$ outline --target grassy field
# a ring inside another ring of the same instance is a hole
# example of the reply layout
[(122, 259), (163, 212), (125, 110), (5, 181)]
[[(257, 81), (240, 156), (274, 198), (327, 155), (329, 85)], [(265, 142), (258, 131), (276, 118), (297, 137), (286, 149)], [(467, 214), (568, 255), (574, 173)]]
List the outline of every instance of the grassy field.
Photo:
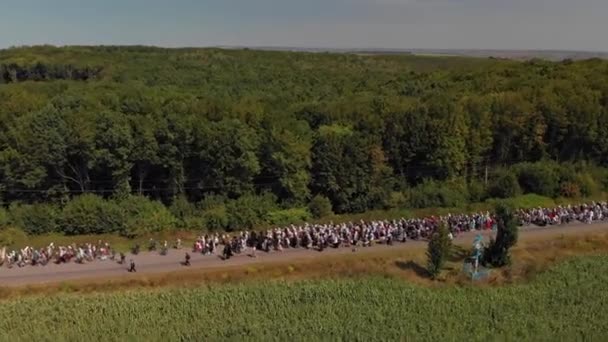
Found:
[(0, 340), (98, 340), (109, 341), (140, 340), (233, 340), (245, 338), (249, 340), (463, 340), (486, 341), (491, 340), (600, 340), (608, 327), (608, 290), (608, 256), (576, 257), (555, 267), (526, 284), (487, 288), (469, 287), (430, 288), (409, 284), (398, 279), (378, 276), (289, 282), (275, 281), (201, 287), (186, 289), (171, 289), (107, 294), (34, 297), (2, 302), (0, 306)]

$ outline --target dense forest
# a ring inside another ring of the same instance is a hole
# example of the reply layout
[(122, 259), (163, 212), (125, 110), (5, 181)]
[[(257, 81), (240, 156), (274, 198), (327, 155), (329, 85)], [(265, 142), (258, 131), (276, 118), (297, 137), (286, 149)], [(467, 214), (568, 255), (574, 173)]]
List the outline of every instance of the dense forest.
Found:
[(606, 190), (608, 155), (608, 61), (598, 60), (550, 62), (541, 60), (519, 61), (453, 57), (392, 56), (209, 49), (165, 49), (146, 47), (65, 47), (40, 46), (0, 50), (0, 202), (0, 225), (16, 225), (31, 233), (58, 231), (75, 234), (117, 231), (129, 235), (176, 226), (184, 228), (231, 229), (252, 226), (261, 222), (280, 223), (333, 213), (351, 213), (398, 207), (455, 206), (492, 197), (508, 197), (529, 191), (548, 196), (585, 196)]

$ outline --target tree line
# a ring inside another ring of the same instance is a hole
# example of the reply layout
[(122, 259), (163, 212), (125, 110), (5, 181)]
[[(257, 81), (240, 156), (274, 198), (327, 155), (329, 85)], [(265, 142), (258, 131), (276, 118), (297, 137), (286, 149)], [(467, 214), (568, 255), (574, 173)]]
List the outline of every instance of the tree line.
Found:
[(13, 63), (9, 64), (0, 64), (0, 83), (12, 83), (30, 81), (41, 81), (64, 80), (86, 81), (98, 76), (102, 70), (98, 67), (78, 67), (69, 64), (55, 65), (50, 65), (39, 62), (33, 65), (24, 66)]
[[(20, 205), (54, 205), (63, 210), (74, 198), (85, 194), (119, 202), (136, 195), (171, 207), (180, 198), (199, 211), (220, 212), (240, 200), (255, 205), (255, 198), (268, 197), (275, 210), (304, 210), (310, 215), (312, 199), (327, 199), (333, 212), (343, 214), (401, 206), (451, 206), (492, 197), (506, 197), (530, 191), (549, 196), (580, 196), (605, 190), (605, 167), (608, 157), (608, 61), (552, 62), (536, 60), (524, 62), (468, 58), (441, 58), (410, 56), (371, 56), (206, 49), (162, 49), (139, 47), (35, 47), (0, 50), (3, 79), (11, 65), (27, 71), (28, 76), (0, 85), (0, 194), (5, 207)], [(219, 218), (221, 229), (240, 225), (237, 220)], [(72, 77), (53, 69), (71, 65)]]

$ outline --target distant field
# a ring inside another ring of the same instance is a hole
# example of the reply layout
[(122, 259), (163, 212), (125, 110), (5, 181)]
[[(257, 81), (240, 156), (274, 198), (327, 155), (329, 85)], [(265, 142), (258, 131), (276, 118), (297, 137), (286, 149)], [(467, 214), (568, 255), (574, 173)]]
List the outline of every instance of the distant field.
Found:
[(597, 256), (572, 259), (539, 276), (530, 284), (495, 288), (480, 288), (456, 287), (433, 289), (411, 285), (399, 280), (379, 277), (295, 282), (269, 282), (241, 285), (212, 286), (196, 288), (94, 295), (70, 295), (25, 299), (0, 303), (0, 340), (81, 340), (120, 341), (136, 339), (153, 341), (160, 340), (322, 340), (471, 340), (476, 341), (501, 340), (599, 340), (608, 328), (608, 291), (608, 256)]

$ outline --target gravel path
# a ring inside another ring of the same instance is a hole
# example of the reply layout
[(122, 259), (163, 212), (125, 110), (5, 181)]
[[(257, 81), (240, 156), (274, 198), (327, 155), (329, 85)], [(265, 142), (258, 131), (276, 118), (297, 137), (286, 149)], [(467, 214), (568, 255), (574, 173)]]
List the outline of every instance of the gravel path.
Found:
[[(143, 252), (136, 256), (127, 254), (127, 264), (132, 258), (137, 266), (137, 275), (160, 273), (189, 269), (196, 270), (274, 262), (284, 262), (323, 257), (329, 255), (335, 255), (352, 253), (351, 248), (327, 249), (322, 252), (300, 249), (288, 249), (281, 252), (266, 253), (258, 251), (257, 258), (253, 258), (244, 253), (225, 261), (217, 255), (206, 256), (196, 253), (191, 253), (191, 266), (187, 268), (181, 264), (188, 249), (179, 250), (171, 249), (166, 257), (155, 253)], [(19, 286), (59, 282), (67, 280), (114, 278), (118, 276), (129, 276), (126, 265), (121, 265), (111, 261), (97, 261), (87, 264), (78, 264), (74, 263), (58, 265), (50, 264), (44, 267), (40, 266), (8, 269), (6, 266), (0, 267), (0, 286)], [(588, 225), (582, 224), (575, 224), (542, 228), (538, 227), (522, 228), (520, 235), (520, 241), (555, 238), (564, 235), (580, 235), (599, 232), (608, 232), (608, 223), (602, 222)], [(403, 249), (424, 248), (427, 244), (423, 241), (409, 241), (403, 244), (398, 242), (391, 246), (379, 245), (358, 249), (357, 253), (368, 253), (374, 251), (390, 249)], [(470, 245), (477, 232), (468, 232), (456, 237), (457, 244)], [(490, 236), (490, 231), (484, 231), (483, 236)]]

